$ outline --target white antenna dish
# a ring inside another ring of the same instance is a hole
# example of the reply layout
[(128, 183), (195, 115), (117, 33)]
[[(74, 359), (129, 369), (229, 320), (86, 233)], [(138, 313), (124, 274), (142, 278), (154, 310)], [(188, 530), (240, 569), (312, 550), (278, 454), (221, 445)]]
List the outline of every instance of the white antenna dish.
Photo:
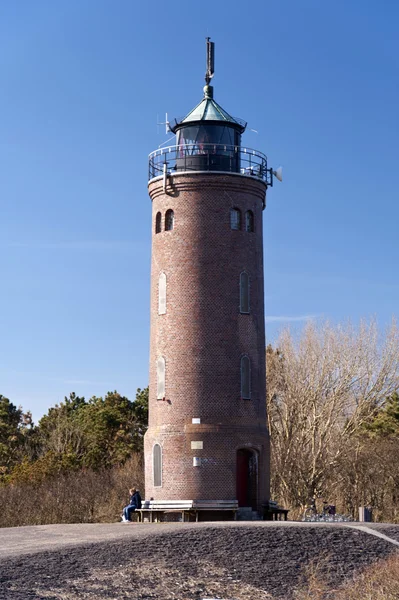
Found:
[(282, 173), (283, 169), (281, 166), (275, 170), (273, 170), (273, 174), (281, 183), (283, 179), (283, 177)]

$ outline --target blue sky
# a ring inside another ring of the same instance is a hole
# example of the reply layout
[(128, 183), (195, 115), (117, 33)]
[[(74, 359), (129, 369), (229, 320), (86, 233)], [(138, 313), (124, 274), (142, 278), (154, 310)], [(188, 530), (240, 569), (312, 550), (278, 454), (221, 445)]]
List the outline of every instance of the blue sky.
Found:
[(215, 98), (230, 114), (243, 118), (260, 133), (246, 132), (244, 143), (266, 153), (272, 166), (284, 166), (284, 182), (270, 190), (264, 215), (267, 336), (273, 342), (280, 327), (290, 323), (297, 327), (310, 318), (337, 321), (376, 316), (383, 327), (397, 311), (399, 246), (396, 239), (399, 218), (398, 187), (398, 138), (399, 6), (395, 0), (375, 2), (355, 0), (328, 2), (301, 0), (196, 3), (170, 0), (139, 4), (131, 0), (2, 0), (0, 7), (0, 315), (0, 392), (38, 417), (72, 391), (88, 397), (116, 389), (133, 399), (136, 388), (148, 385), (149, 295), (151, 207), (147, 192), (147, 155), (166, 139), (162, 126), (157, 132), (156, 116), (186, 114), (201, 100), (205, 65), (205, 35), (216, 42)]

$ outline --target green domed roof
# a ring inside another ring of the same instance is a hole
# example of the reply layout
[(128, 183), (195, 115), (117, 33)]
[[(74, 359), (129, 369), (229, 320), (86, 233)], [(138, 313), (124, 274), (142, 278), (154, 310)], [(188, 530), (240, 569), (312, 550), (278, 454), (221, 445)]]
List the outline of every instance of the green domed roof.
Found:
[(241, 130), (241, 134), (245, 129), (246, 123), (240, 119), (234, 118), (221, 107), (213, 98), (213, 86), (206, 85), (204, 89), (204, 97), (199, 104), (182, 119), (178, 121), (176, 119), (174, 126), (171, 128), (173, 132), (182, 126), (194, 122), (213, 121), (211, 122), (219, 121), (226, 124), (229, 123), (234, 127)]

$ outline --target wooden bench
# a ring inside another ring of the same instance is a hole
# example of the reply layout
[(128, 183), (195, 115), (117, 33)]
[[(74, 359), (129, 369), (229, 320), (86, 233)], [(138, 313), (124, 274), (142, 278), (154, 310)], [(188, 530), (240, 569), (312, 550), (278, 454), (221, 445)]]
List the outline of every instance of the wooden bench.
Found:
[(266, 520), (275, 520), (279, 521), (283, 520), (287, 521), (287, 520), (289, 509), (285, 509), (278, 507), (280, 508), (277, 508), (269, 509), (267, 515), (271, 517), (264, 519)]
[(263, 520), (272, 520), (279, 521), (283, 520), (287, 521), (287, 517), (288, 515), (289, 509), (285, 509), (279, 506), (274, 502), (269, 502), (262, 505), (263, 513)]
[(144, 501), (141, 508), (135, 511), (139, 518), (140, 522), (144, 522), (144, 518), (148, 516), (150, 522), (158, 522), (162, 520), (163, 515), (170, 513), (181, 513), (182, 522), (190, 521), (192, 516), (197, 523), (199, 520), (199, 512), (232, 512), (235, 520), (238, 506), (236, 501), (222, 501), (193, 500), (169, 501), (165, 501)]

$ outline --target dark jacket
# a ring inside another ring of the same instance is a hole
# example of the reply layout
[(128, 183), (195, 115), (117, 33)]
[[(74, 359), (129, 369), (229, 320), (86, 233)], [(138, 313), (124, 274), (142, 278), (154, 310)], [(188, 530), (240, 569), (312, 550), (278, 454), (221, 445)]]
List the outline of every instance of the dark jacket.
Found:
[(137, 491), (130, 497), (130, 505), (135, 507), (136, 509), (140, 509), (141, 507), (142, 500), (141, 499), (140, 493)]

